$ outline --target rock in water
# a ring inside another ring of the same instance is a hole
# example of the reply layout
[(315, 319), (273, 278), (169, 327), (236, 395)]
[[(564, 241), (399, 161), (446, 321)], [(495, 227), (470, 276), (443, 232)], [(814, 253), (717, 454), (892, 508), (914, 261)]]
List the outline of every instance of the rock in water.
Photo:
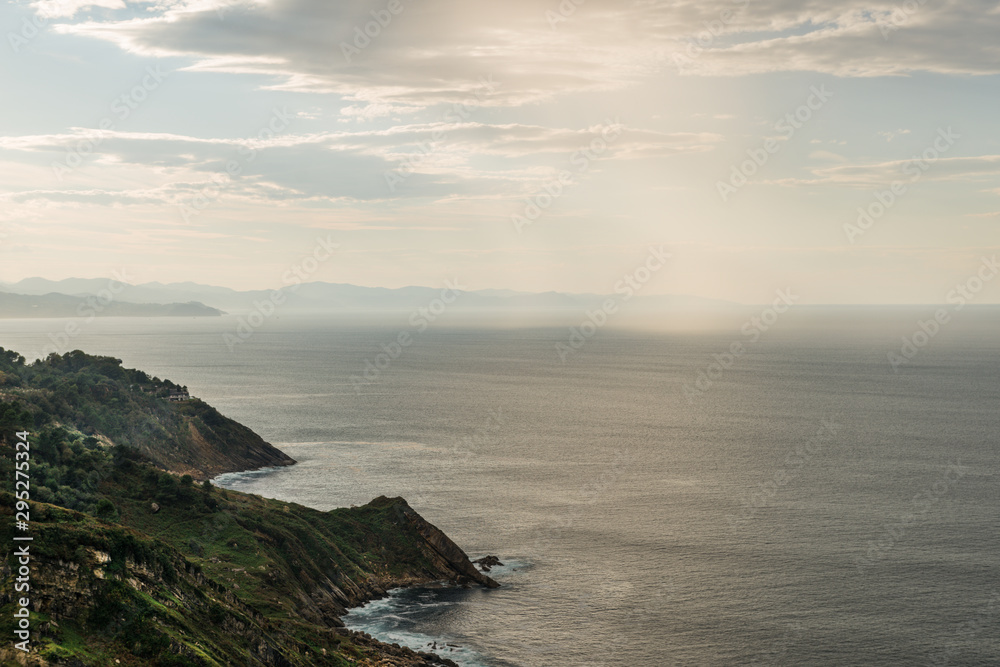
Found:
[(484, 572), (490, 572), (492, 567), (499, 566), (504, 566), (497, 556), (485, 556), (485, 557), (477, 559), (472, 562), (480, 566), (480, 569)]

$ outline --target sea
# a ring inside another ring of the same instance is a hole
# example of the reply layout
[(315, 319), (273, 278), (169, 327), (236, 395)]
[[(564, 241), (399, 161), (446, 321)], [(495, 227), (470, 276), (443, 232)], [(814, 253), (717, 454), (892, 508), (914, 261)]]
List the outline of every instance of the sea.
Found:
[(298, 459), (296, 466), (223, 475), (219, 485), (324, 509), (364, 504), (376, 496), (401, 496), (475, 558), (494, 554), (503, 562), (490, 573), (503, 586), (494, 590), (437, 585), (396, 591), (349, 613), (346, 624), (383, 640), (438, 653), (466, 667), (729, 665), (1000, 665), (1000, 309), (967, 307), (935, 322), (935, 307), (799, 308), (760, 320), (753, 311), (729, 313), (696, 325), (687, 320), (648, 329), (509, 321), (496, 317), (443, 317), (423, 329), (413, 327), (407, 315), (272, 318), (247, 328), (236, 319), (108, 318), (75, 323), (64, 320), (0, 320), (0, 345), (34, 358), (56, 347), (118, 357), (126, 364), (178, 383)]

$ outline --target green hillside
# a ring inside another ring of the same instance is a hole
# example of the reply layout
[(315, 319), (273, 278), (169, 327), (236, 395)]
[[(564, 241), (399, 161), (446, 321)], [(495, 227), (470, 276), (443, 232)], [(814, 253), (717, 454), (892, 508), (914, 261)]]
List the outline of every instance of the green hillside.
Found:
[[(31, 550), (32, 652), (29, 663), (14, 663), (15, 651), (7, 641), (0, 650), (3, 664), (128, 665), (447, 665), (449, 661), (387, 645), (343, 629), (340, 617), (350, 607), (381, 596), (390, 588), (440, 580), (493, 587), (497, 584), (476, 570), (461, 549), (399, 499), (379, 498), (364, 506), (326, 512), (213, 487), (167, 465), (180, 450), (196, 457), (184, 466), (207, 467), (188, 446), (188, 429), (205, 427), (219, 447), (248, 439), (243, 429), (201, 402), (173, 403), (165, 397), (182, 388), (121, 367), (117, 360), (75, 353), (28, 365), (15, 355), (0, 350), (3, 367), (0, 404), (0, 465), (6, 489), (13, 489), (16, 431), (30, 430), (30, 520)], [(12, 555), (0, 570), (0, 622), (5, 637), (13, 637), (14, 584), (17, 568)], [(9, 490), (0, 492), (0, 540), (13, 545), (15, 497)]]
[(294, 460), (269, 444), (248, 428), (223, 416), (200, 399), (170, 400), (171, 396), (186, 396), (187, 388), (133, 369), (125, 369), (117, 358), (92, 356), (76, 351), (27, 364), (20, 355), (0, 348), (0, 400), (7, 400), (31, 412), (35, 427), (56, 421), (91, 436), (105, 436), (112, 442), (137, 449), (158, 466), (204, 479), (226, 472), (293, 464)]

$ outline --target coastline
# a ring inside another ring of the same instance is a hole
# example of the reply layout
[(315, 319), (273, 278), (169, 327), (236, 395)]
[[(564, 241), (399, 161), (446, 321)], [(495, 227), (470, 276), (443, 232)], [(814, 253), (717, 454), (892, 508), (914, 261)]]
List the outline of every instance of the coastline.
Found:
[[(447, 667), (460, 667), (460, 664), (431, 650), (381, 640), (366, 631), (346, 627), (345, 617), (371, 604), (390, 599), (396, 593), (417, 588), (432, 588), (434, 584), (449, 584), (455, 587), (468, 588), (477, 583), (487, 589), (499, 588), (500, 584), (479, 570), (464, 551), (443, 532), (412, 509), (403, 498), (389, 499), (382, 495), (371, 502), (391, 502), (400, 507), (401, 514), (413, 526), (447, 566), (455, 572), (455, 578), (427, 577), (380, 578), (368, 579), (357, 587), (355, 595), (348, 595), (348, 602), (331, 619), (335, 632), (357, 644), (364, 644), (369, 650), (378, 652), (385, 658), (395, 660), (400, 667), (416, 667), (426, 665), (443, 665)], [(257, 496), (257, 494), (228, 487), (225, 482), (239, 475), (259, 473), (263, 475), (296, 465), (296, 460), (290, 462), (245, 470), (223, 472), (212, 478), (211, 483), (221, 488)], [(349, 510), (353, 508), (343, 507), (334, 509)]]
[[(17, 353), (0, 354), (0, 375), (6, 383), (0, 414), (7, 425), (0, 435), (4, 473), (14, 478), (14, 431), (31, 440), (31, 496), (22, 498), (0, 491), (0, 513), (5, 516), (2, 533), (10, 540), (19, 503), (30, 502), (30, 516), (17, 529), (31, 532), (31, 652), (26, 665), (75, 663), (109, 667), (120, 662), (200, 667), (256, 663), (270, 667), (306, 667), (310, 665), (451, 665), (447, 658), (384, 643), (345, 628), (342, 618), (350, 608), (387, 596), (389, 590), (445, 580), (461, 586), (499, 587), (498, 583), (478, 571), (461, 548), (401, 499), (380, 496), (362, 506), (321, 511), (303, 505), (213, 486), (210, 472), (244, 472), (295, 465), (295, 460), (199, 399), (169, 401), (177, 385), (122, 366), (122, 360), (73, 352), (28, 365)], [(16, 574), (9, 563), (1, 563), (0, 580), (12, 591)], [(2, 596), (3, 618), (13, 619), (13, 597)]]
[[(460, 615), (464, 606), (473, 600), (463, 590), (449, 585), (438, 586), (431, 584), (389, 590), (386, 597), (351, 609), (343, 619), (349, 630), (366, 633), (385, 644), (397, 643), (419, 652), (431, 652), (443, 655), (465, 667), (516, 667), (516, 664), (497, 656), (481, 646), (476, 636), (468, 634), (460, 628), (446, 629), (440, 626), (440, 615), (452, 612)], [(505, 559), (503, 564), (492, 567), (490, 574), (500, 574), (501, 587), (507, 586), (510, 575), (532, 565), (528, 562), (520, 559)], [(481, 558), (490, 558), (485, 553), (472, 560), (476, 562)]]

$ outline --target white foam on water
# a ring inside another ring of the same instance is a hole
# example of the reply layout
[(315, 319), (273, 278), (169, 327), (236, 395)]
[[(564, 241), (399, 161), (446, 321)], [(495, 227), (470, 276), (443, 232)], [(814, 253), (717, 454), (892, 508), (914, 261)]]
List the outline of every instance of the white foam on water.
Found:
[(434, 636), (410, 630), (403, 627), (416, 625), (420, 619), (413, 619), (426, 609), (456, 606), (460, 603), (434, 599), (434, 591), (429, 589), (420, 592), (417, 600), (400, 598), (405, 589), (398, 589), (390, 592), (388, 597), (370, 602), (361, 607), (350, 610), (343, 620), (349, 629), (364, 632), (385, 643), (395, 643), (417, 651), (431, 652), (454, 661), (462, 667), (491, 667), (494, 663), (489, 662), (484, 656), (455, 638), (444, 636)]

